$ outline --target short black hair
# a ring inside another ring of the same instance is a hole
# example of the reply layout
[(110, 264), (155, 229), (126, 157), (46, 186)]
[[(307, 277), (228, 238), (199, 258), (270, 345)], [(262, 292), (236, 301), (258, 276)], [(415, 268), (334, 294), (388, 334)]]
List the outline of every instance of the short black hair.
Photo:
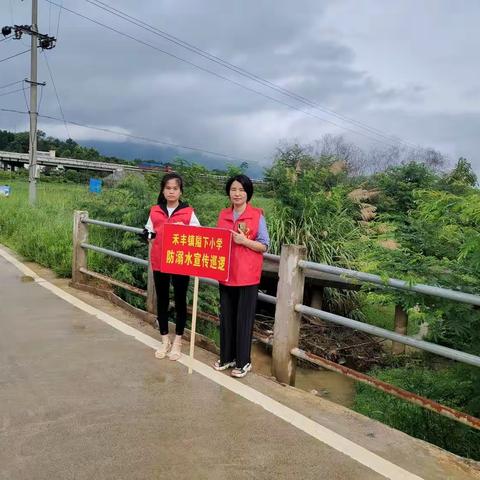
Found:
[(160, 204), (165, 204), (167, 203), (164, 195), (163, 192), (165, 188), (168, 181), (171, 180), (177, 180), (181, 193), (183, 194), (183, 180), (181, 176), (177, 173), (176, 172), (172, 172), (164, 175), (161, 181), (160, 190), (159, 195), (157, 200), (157, 204), (162, 205)]
[(239, 174), (232, 177), (227, 181), (226, 186), (226, 193), (228, 197), (230, 194), (230, 190), (231, 186), (234, 181), (238, 181), (242, 186), (247, 194), (247, 203), (252, 198), (253, 194), (253, 184), (250, 178), (243, 174)]

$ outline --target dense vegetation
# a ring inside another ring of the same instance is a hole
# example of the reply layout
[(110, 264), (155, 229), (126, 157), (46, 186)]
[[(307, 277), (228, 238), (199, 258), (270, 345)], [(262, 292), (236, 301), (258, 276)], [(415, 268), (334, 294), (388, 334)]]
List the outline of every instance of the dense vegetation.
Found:
[[(371, 153), (380, 168), (373, 168), (351, 145), (326, 139), (321, 149), (290, 145), (280, 148), (271, 167), (265, 171), (266, 184), (258, 189), (253, 202), (265, 209), (272, 241), (271, 251), (278, 253), (282, 243), (305, 244), (312, 260), (398, 278), (480, 294), (480, 192), (477, 187), (477, 179), (468, 161), (461, 157), (453, 168), (444, 167), (442, 156), (431, 151)], [(39, 206), (30, 210), (25, 203), (27, 185), (14, 175), (0, 172), (0, 181), (7, 181), (13, 185), (13, 196), (0, 201), (0, 241), (14, 248), (23, 255), (52, 268), (60, 275), (70, 274), (71, 222), (73, 209), (86, 209), (92, 217), (137, 226), (144, 225), (150, 205), (155, 202), (159, 180), (156, 174), (127, 178), (114, 188), (107, 189), (99, 196), (88, 194), (85, 187), (77, 184), (40, 183)], [(401, 304), (409, 314), (410, 324), (409, 331), (417, 331), (420, 323), (427, 325), (429, 340), (474, 354), (480, 355), (480, 311), (471, 306), (398, 291), (366, 290), (354, 293), (327, 289), (325, 308), (391, 329), (391, 319), (380, 318), (379, 312), (391, 311), (392, 305)], [(413, 392), (419, 393), (473, 415), (480, 416), (480, 377), (478, 370), (418, 354), (413, 357), (398, 358), (373, 370), (372, 374)], [(480, 459), (480, 433), (361, 385), (354, 406), (359, 411), (412, 434), (471, 458)], [(203, 225), (214, 225), (219, 209), (227, 203), (222, 186), (204, 167), (177, 159), (171, 164), (185, 176), (187, 188), (186, 197), (195, 207)], [(132, 234), (92, 228), (92, 243), (100, 244), (136, 256), (146, 256), (146, 247)], [(90, 268), (141, 287), (145, 285), (144, 269), (92, 254)], [(204, 310), (215, 312), (216, 292), (208, 289), (200, 304)], [(140, 299), (127, 295), (128, 300), (141, 305)], [(0, 149), (10, 149), (3, 141), (0, 134)], [(215, 173), (233, 173), (237, 167), (229, 166), (228, 171)]]

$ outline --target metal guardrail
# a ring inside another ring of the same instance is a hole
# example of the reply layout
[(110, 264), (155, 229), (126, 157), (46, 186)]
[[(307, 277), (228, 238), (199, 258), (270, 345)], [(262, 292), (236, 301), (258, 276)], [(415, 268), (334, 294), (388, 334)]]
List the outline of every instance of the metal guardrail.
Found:
[[(312, 308), (298, 303), (294, 309), (300, 313), (310, 315), (320, 319), (383, 338), (387, 339), (464, 363), (480, 367), (480, 357), (414, 338), (341, 316), (322, 310)], [(321, 272), (350, 277), (364, 283), (369, 283), (429, 295), (473, 305), (480, 306), (480, 296), (463, 292), (422, 284), (410, 284), (402, 280), (389, 278), (385, 279), (380, 276), (343, 268), (326, 265), (300, 259), (298, 266), (303, 269), (316, 270)], [(266, 258), (273, 261), (280, 261), (280, 256), (265, 253)]]
[(91, 219), (85, 219), (82, 223), (90, 224), (94, 225), (103, 226), (109, 228), (130, 232), (138, 234), (143, 232), (143, 229), (124, 225), (118, 224), (102, 221)]
[[(471, 416), (380, 381), (374, 378), (299, 349), (296, 345), (298, 341), (299, 321), (294, 328), (288, 327), (287, 330), (294, 336), (297, 328), (297, 338), (293, 340), (293, 348), (288, 347), (292, 339), (282, 340), (282, 348), (288, 348), (288, 356), (297, 357), (350, 377), (410, 402), (421, 406), (480, 430), (480, 419)], [(449, 359), (480, 367), (480, 357), (394, 332), (295, 302), (291, 305), (293, 315), (304, 314), (399, 343), (442, 356)], [(409, 283), (398, 279), (384, 279), (379, 276), (370, 274), (297, 259), (293, 267), (291, 260), (288, 269), (315, 270), (326, 273), (354, 278), (362, 283), (368, 283), (425, 294), (474, 305), (480, 305), (480, 296), (433, 286)], [(149, 263), (147, 260), (131, 256), (80, 241), (76, 242), (80, 249), (93, 251), (147, 267)], [(91, 219), (85, 216), (76, 223), (90, 224), (135, 233), (141, 233), (143, 229)], [(80, 266), (78, 269), (81, 273), (105, 280), (120, 287), (148, 297), (142, 290), (111, 279), (107, 280), (101, 275)], [(281, 264), (291, 259), (284, 257), (282, 249), (282, 256), (265, 253), (264, 258)], [(266, 303), (277, 304), (278, 298), (259, 292), (258, 298)], [(274, 357), (276, 344), (270, 336), (258, 339), (274, 347)], [(202, 283), (213, 286), (218, 286), (218, 282), (211, 279), (199, 278)], [(292, 368), (288, 367), (288, 377), (292, 379)], [(303, 297), (303, 279), (301, 289)], [(274, 322), (277, 324), (277, 314)]]
[(480, 296), (444, 288), (421, 284), (411, 284), (405, 281), (391, 278), (385, 279), (377, 275), (322, 264), (301, 260), (298, 265), (304, 269), (316, 270), (321, 272), (335, 274), (341, 276), (354, 278), (362, 282), (371, 283), (378, 285), (391, 287), (397, 289), (405, 290), (417, 293), (429, 295), (460, 302), (480, 306)]
[(148, 267), (149, 263), (147, 260), (142, 259), (124, 254), (107, 249), (86, 243), (80, 243), (81, 247), (84, 249), (93, 251), (126, 261)]
[[(480, 357), (429, 342), (393, 332), (385, 329), (301, 304), (295, 304), (295, 311), (376, 336), (387, 339), (464, 363), (480, 367)], [(327, 273), (352, 276), (362, 282), (374, 283), (424, 294), (433, 295), (451, 300), (458, 301), (475, 305), (480, 305), (480, 296), (465, 293), (442, 288), (425, 285), (410, 285), (405, 281), (394, 279), (383, 279), (379, 276), (308, 261), (300, 260), (298, 266), (304, 269), (318, 270)], [(81, 243), (82, 248), (100, 253), (126, 261), (148, 267), (149, 261), (86, 243)], [(141, 233), (144, 229), (91, 219), (85, 219), (81, 222), (134, 233)], [(276, 297), (259, 292), (258, 296), (260, 300), (273, 304), (277, 303)], [(265, 253), (264, 257), (273, 261), (280, 261), (281, 256)], [(218, 282), (210, 279), (200, 278), (201, 283), (218, 286)]]
[(417, 405), (431, 411), (469, 426), (480, 430), (480, 419), (477, 418), (444, 405), (382, 381), (377, 378), (369, 376), (347, 367), (302, 350), (298, 348), (294, 348), (291, 352), (293, 356), (321, 367), (338, 373), (353, 379), (413, 404)]
[(426, 341), (403, 335), (378, 327), (321, 310), (316, 309), (303, 305), (296, 304), (295, 310), (300, 313), (310, 315), (321, 319), (330, 322), (373, 335), (400, 343), (460, 362), (480, 367), (480, 357), (452, 349)]

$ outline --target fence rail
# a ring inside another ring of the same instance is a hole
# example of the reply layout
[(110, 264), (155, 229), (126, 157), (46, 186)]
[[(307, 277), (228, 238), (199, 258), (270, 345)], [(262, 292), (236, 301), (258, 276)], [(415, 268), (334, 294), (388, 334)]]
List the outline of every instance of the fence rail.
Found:
[[(295, 385), (296, 359), (298, 358), (350, 377), (393, 395), (480, 430), (480, 419), (468, 415), (380, 381), (374, 378), (299, 349), (298, 344), (302, 313), (327, 321), (393, 341), (395, 345), (406, 345), (460, 362), (480, 367), (480, 357), (354, 320), (303, 304), (306, 273), (317, 271), (338, 277), (349, 277), (356, 282), (380, 285), (384, 288), (395, 288), (480, 306), (480, 296), (433, 286), (417, 284), (412, 285), (405, 281), (394, 279), (383, 279), (379, 276), (306, 261), (306, 247), (285, 244), (280, 255), (264, 254), (265, 259), (278, 264), (279, 278), (276, 297), (259, 292), (259, 300), (276, 305), (273, 335), (256, 337), (262, 342), (272, 346), (272, 373), (280, 382)], [(72, 285), (81, 287), (88, 283), (88, 277), (93, 277), (147, 298), (147, 313), (156, 314), (156, 304), (152, 273), (147, 260), (120, 253), (88, 243), (88, 225), (94, 225), (136, 233), (141, 233), (143, 229), (90, 219), (87, 212), (75, 211), (74, 224), (72, 275)], [(87, 251), (93, 251), (149, 268), (148, 282), (146, 291), (87, 269)], [(214, 286), (219, 284), (214, 280), (201, 278), (199, 282)], [(400, 308), (400, 314), (407, 315)]]
[(397, 342), (441, 356), (464, 363), (480, 367), (480, 357), (429, 342), (403, 335), (359, 321), (354, 320), (328, 312), (297, 304), (294, 309), (298, 312), (316, 317), (320, 319), (383, 338)]
[(363, 283), (372, 283), (378, 285), (391, 287), (397, 289), (405, 290), (428, 295), (478, 306), (480, 306), (480, 296), (458, 291), (422, 284), (411, 284), (405, 281), (391, 278), (385, 279), (377, 275), (317, 263), (306, 261), (302, 261), (298, 264), (301, 268), (315, 270), (326, 273), (329, 273), (352, 278), (360, 281)]

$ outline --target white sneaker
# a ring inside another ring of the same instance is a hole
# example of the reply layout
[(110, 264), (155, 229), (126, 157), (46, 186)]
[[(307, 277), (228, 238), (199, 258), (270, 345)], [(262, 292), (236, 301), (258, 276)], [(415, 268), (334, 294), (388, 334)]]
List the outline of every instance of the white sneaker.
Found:
[(162, 342), (159, 348), (155, 353), (155, 357), (158, 359), (162, 359), (166, 357), (170, 350), (172, 346), (172, 344), (168, 336), (166, 340), (162, 340)]
[(251, 363), (248, 363), (241, 368), (234, 368), (231, 373), (232, 378), (233, 377), (240, 378), (245, 377), (247, 373), (251, 370), (252, 366)]
[(213, 364), (213, 368), (218, 371), (223, 371), (227, 369), (235, 367), (236, 363), (235, 360), (231, 362), (221, 363), (220, 359), (219, 359)]

